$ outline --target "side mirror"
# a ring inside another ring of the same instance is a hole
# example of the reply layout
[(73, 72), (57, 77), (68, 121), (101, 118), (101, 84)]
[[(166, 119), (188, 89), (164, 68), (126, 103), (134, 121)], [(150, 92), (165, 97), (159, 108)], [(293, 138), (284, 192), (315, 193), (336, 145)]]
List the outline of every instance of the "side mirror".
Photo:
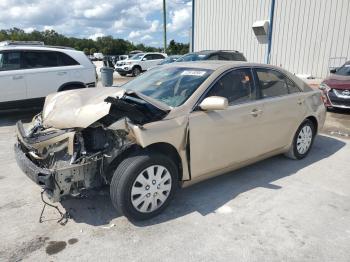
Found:
[(336, 73), (337, 70), (336, 69), (332, 69), (331, 68), (330, 73)]
[(147, 61), (147, 58), (143, 58), (142, 61)]
[(206, 111), (221, 110), (223, 110), (227, 108), (228, 106), (228, 102), (227, 98), (222, 97), (218, 96), (213, 96), (205, 98), (201, 103), (200, 102), (199, 108)]

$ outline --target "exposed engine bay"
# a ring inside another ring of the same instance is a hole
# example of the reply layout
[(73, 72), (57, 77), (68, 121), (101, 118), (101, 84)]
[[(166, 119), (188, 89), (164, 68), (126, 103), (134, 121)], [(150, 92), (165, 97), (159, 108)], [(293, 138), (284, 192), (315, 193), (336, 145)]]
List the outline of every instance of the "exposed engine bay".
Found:
[(132, 146), (137, 146), (137, 142), (130, 127), (136, 125), (140, 127), (147, 123), (160, 120), (166, 116), (168, 112), (160, 109), (134, 94), (125, 94), (121, 97), (109, 96), (103, 100), (105, 104), (110, 104), (109, 113), (85, 128), (80, 127), (68, 128), (55, 128), (45, 124), (45, 120), (42, 113), (34, 117), (30, 127), (26, 130), (21, 122), (17, 122), (17, 131), (18, 141), (15, 146), (16, 160), (23, 171), (35, 182), (43, 187), (49, 199), (53, 202), (59, 201), (66, 195), (78, 195), (82, 190), (102, 186), (110, 183), (111, 175), (108, 170), (112, 163), (119, 155)]

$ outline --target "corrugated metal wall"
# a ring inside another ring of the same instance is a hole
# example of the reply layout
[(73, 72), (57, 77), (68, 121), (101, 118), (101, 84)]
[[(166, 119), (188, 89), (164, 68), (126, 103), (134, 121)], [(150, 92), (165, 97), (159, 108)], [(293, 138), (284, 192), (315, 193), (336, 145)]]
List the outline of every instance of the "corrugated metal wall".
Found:
[[(311, 74), (318, 77), (325, 77), (328, 73), (329, 59), (336, 57), (346, 57), (350, 60), (350, 0), (276, 0), (271, 58), (271, 64), (280, 65), (294, 73)], [(194, 32), (194, 50), (215, 49), (235, 49), (243, 52), (249, 61), (258, 62), (264, 62), (266, 53), (267, 45), (259, 44), (254, 35), (251, 26), (257, 20), (269, 20), (270, 0), (195, 0)], [(338, 59), (337, 63), (344, 62)]]

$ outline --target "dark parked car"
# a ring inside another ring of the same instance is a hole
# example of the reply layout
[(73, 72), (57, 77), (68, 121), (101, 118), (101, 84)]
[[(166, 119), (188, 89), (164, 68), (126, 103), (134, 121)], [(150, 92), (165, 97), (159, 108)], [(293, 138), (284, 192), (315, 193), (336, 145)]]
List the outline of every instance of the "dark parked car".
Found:
[(169, 56), (159, 63), (158, 65), (162, 65), (172, 63), (176, 61), (182, 56), (180, 55), (172, 55), (170, 56)]
[(321, 83), (320, 88), (323, 92), (323, 99), (325, 104), (327, 108), (343, 108), (350, 109), (350, 60), (340, 67), (341, 68), (331, 70), (331, 75), (327, 78)]
[(176, 62), (186, 62), (190, 61), (209, 60), (214, 60), (243, 61), (247, 61), (243, 54), (237, 51), (221, 50), (206, 50), (202, 51), (190, 53), (189, 53), (183, 56), (176, 60)]

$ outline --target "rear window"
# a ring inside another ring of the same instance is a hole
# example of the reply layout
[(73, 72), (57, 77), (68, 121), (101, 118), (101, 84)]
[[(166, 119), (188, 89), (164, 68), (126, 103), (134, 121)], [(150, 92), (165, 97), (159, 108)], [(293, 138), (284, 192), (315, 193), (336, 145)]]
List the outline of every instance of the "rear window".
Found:
[(267, 98), (280, 96), (287, 95), (288, 93), (288, 88), (287, 84), (285, 80), (286, 78), (280, 73), (276, 71), (267, 69), (258, 69), (256, 70), (260, 86), (260, 89), (262, 98)]
[(66, 54), (62, 53), (59, 53), (58, 51), (59, 61), (59, 65), (62, 66), (66, 66), (79, 65), (79, 63), (71, 57)]

